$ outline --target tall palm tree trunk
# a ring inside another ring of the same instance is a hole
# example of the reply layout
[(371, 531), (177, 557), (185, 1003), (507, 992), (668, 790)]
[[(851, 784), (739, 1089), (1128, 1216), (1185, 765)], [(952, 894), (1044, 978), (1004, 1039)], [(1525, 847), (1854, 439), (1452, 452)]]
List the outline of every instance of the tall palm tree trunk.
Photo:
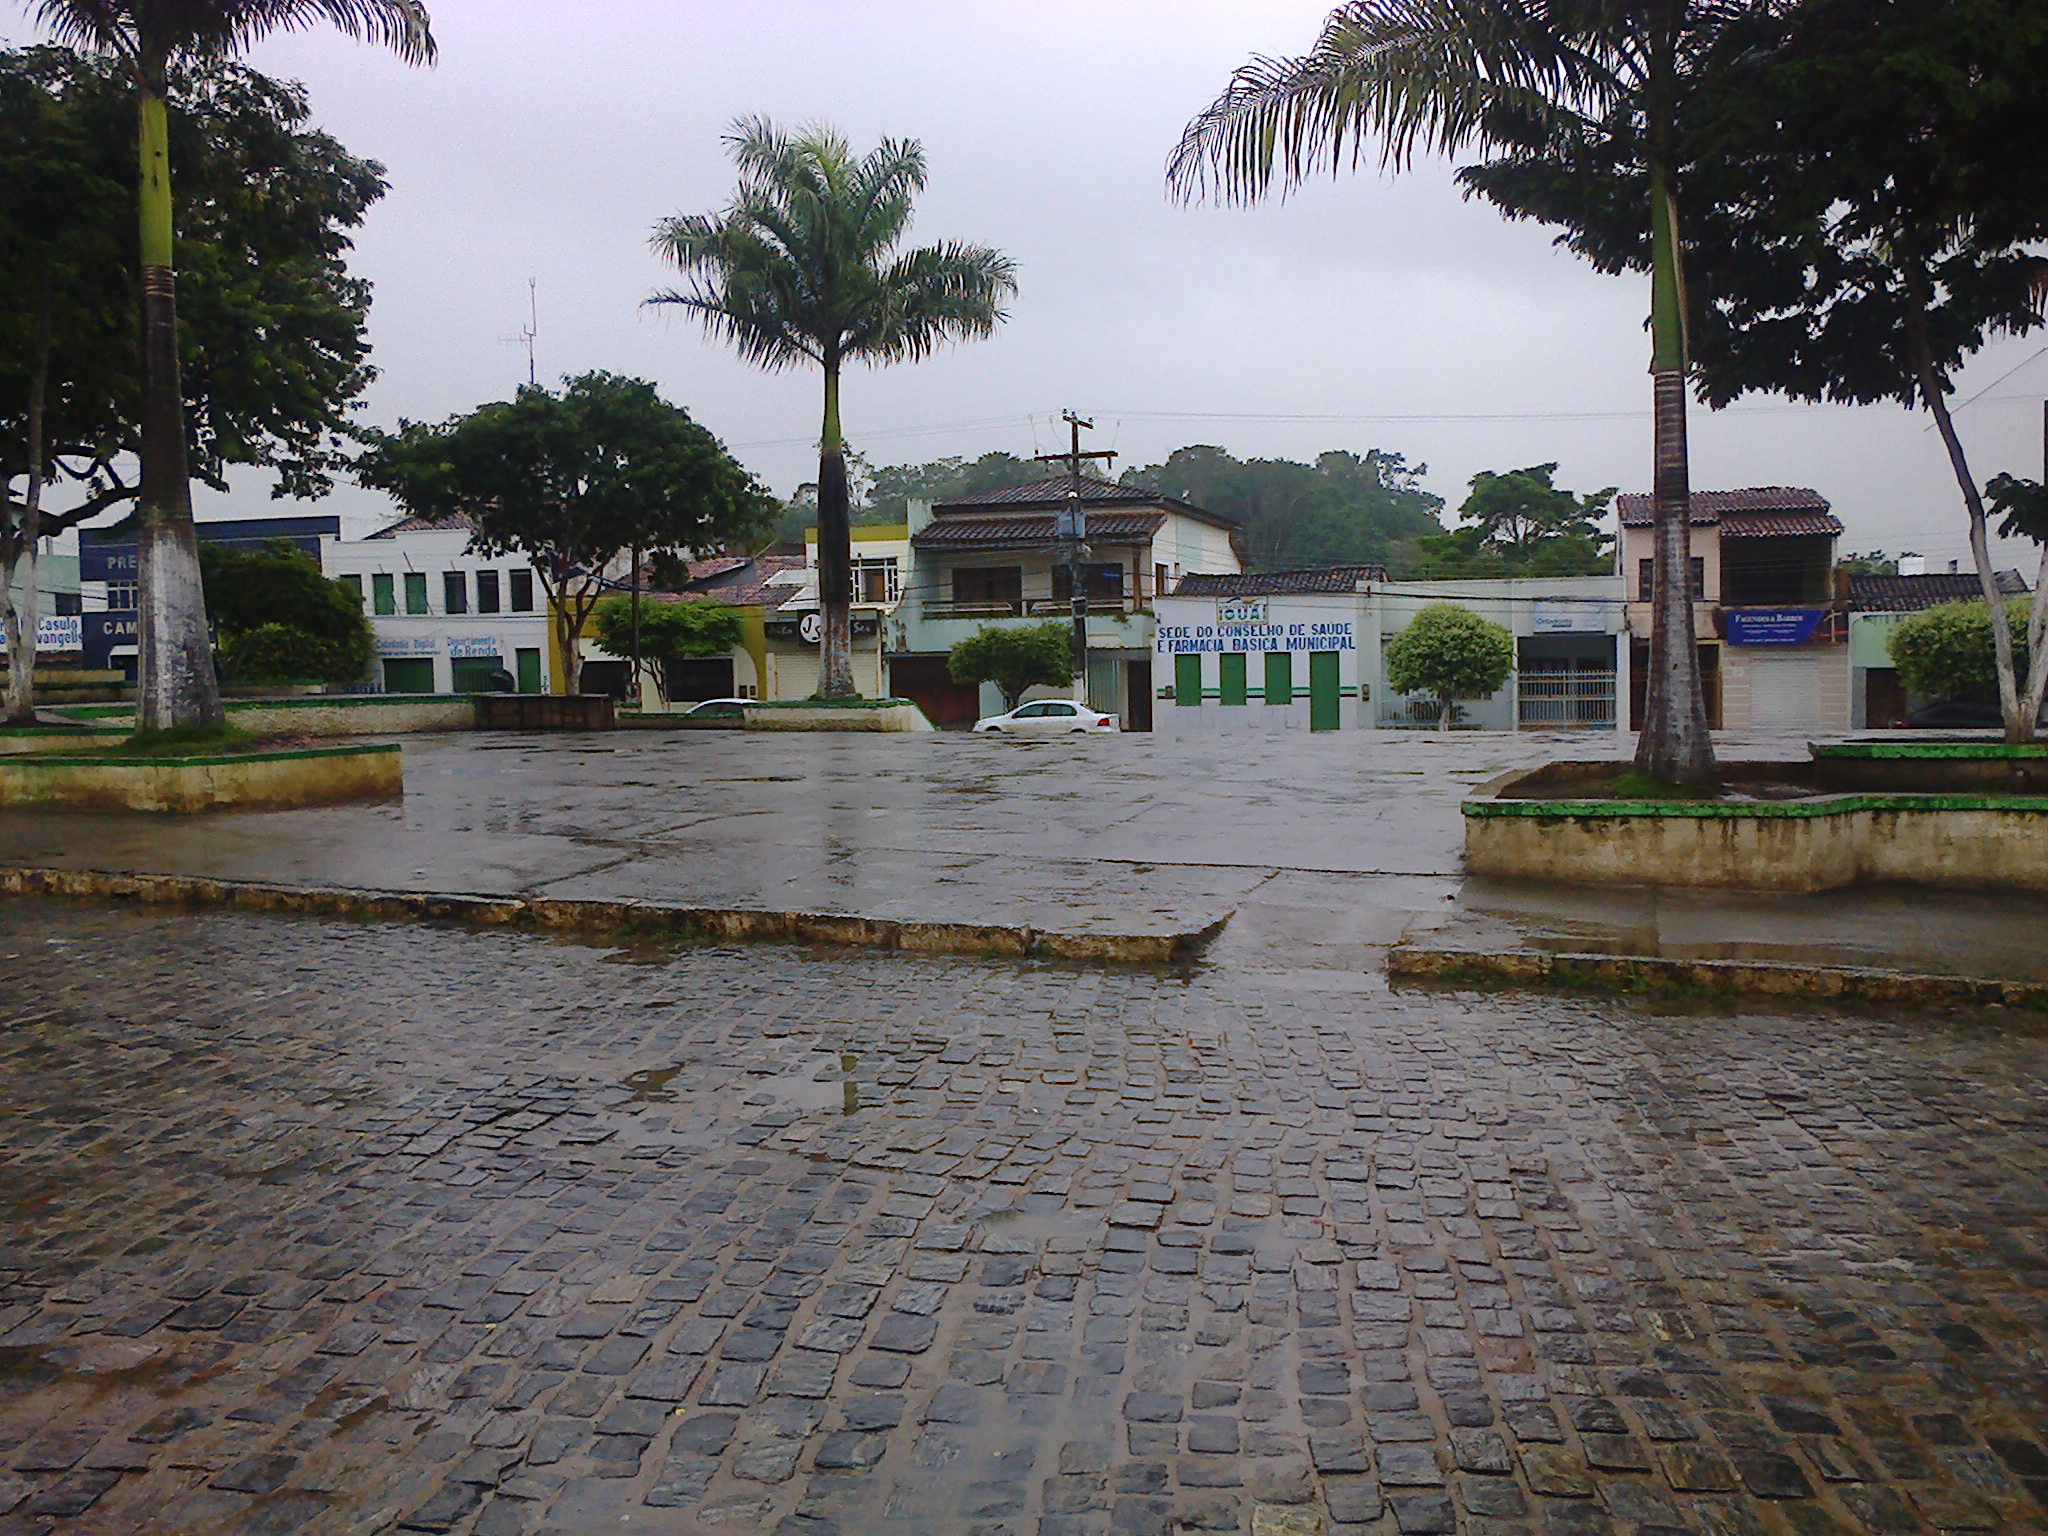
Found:
[(852, 671), (850, 612), (852, 593), (849, 499), (840, 412), (840, 373), (837, 358), (828, 358), (824, 364), (825, 394), (818, 487), (819, 530), (818, 585), (823, 625), (817, 697), (846, 698), (856, 695)]
[(225, 721), (212, 659), (190, 496), (178, 346), (174, 260), (174, 228), (165, 101), (160, 82), (151, 81), (139, 91), (141, 298), (143, 384), (140, 485), (136, 516), (138, 532), (138, 729), (153, 730), (179, 726), (218, 726)]
[(1690, 506), (1686, 384), (1687, 358), (1682, 267), (1674, 197), (1663, 177), (1653, 175), (1651, 194), (1653, 230), (1652, 309), (1654, 413), (1654, 533), (1651, 638), (1644, 718), (1635, 760), (1638, 772), (1668, 783), (1708, 786), (1718, 781), (1699, 667), (1691, 584)]

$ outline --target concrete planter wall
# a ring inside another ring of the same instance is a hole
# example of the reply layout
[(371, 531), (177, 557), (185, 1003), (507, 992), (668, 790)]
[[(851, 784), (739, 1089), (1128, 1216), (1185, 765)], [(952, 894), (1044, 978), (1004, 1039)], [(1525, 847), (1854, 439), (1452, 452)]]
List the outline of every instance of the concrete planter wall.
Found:
[(0, 756), (26, 755), (47, 753), (72, 754), (89, 753), (125, 740), (132, 733), (127, 726), (66, 728), (58, 727), (0, 727)]
[[(290, 736), (343, 737), (469, 730), (477, 727), (476, 695), (464, 694), (310, 696), (288, 699), (228, 701), (224, 708), (232, 725), (260, 736)], [(133, 729), (134, 710), (118, 706), (60, 711), (85, 724)]]
[(1908, 740), (1823, 743), (1811, 747), (1815, 786), (1824, 790), (1928, 793), (2048, 794), (2048, 746), (1990, 741), (1948, 741)]
[(525, 731), (581, 731), (613, 729), (616, 723), (616, 700), (605, 694), (552, 695), (538, 694), (478, 694), (474, 700), (474, 723), (478, 729)]
[(155, 758), (24, 756), (0, 760), (0, 806), (188, 813), (220, 808), (282, 808), (400, 798), (403, 792), (401, 748), (391, 743), (306, 750)]
[[(1641, 802), (1567, 798), (1566, 770), (1615, 767), (1571, 763), (1497, 781), (1488, 787), (1500, 796), (1465, 803), (1466, 865), (1471, 873), (1510, 878), (1810, 892), (1866, 882), (1895, 882), (1943, 887), (2048, 892), (2048, 798), (1988, 794), (1837, 793), (1784, 802)], [(1779, 770), (1779, 778), (1806, 765), (1744, 765)]]
[(895, 732), (924, 733), (935, 729), (915, 702), (899, 699), (849, 701), (830, 704), (807, 701), (748, 703), (743, 721), (747, 730)]

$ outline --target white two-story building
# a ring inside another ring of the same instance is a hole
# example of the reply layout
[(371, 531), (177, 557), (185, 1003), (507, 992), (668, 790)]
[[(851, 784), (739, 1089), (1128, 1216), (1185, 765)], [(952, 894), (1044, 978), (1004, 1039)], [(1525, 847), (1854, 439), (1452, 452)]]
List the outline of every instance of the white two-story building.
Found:
[[(933, 503), (909, 503), (910, 580), (888, 626), (891, 690), (918, 702), (936, 725), (961, 726), (1003, 707), (994, 686), (961, 687), (946, 672), (951, 647), (985, 625), (1005, 626), (1065, 619), (1072, 613), (1073, 581), (1066, 545), (1057, 537), (1057, 514), (1067, 505), (1070, 482), (1064, 476)], [(1120, 716), (1126, 729), (1150, 730), (1153, 722), (1155, 600), (1188, 572), (1232, 574), (1243, 570), (1239, 526), (1234, 520), (1142, 488), (1086, 479), (1081, 500), (1088, 524), (1083, 565), (1088, 631), (1087, 703)]]
[(508, 677), (519, 693), (553, 692), (556, 675), (546, 597), (530, 561), (520, 556), (488, 557), (470, 552), (471, 526), (465, 517), (440, 520), (406, 518), (361, 540), (321, 539), (321, 569), (359, 593), (375, 634), (374, 682), (382, 691), (400, 693), (471, 692), (501, 687)]

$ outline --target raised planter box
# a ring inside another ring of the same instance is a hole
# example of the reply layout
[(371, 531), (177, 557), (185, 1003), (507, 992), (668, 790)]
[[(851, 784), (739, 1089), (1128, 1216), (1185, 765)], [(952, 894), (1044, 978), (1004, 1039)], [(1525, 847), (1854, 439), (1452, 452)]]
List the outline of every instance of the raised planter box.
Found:
[(0, 727), (0, 756), (9, 756), (48, 753), (71, 754), (90, 753), (126, 739), (133, 732), (126, 726), (100, 727), (79, 725), (75, 726)]
[(340, 747), (160, 758), (141, 757), (28, 755), (0, 759), (0, 805), (101, 811), (122, 810), (187, 813), (216, 809), (271, 809), (400, 798), (403, 791), (401, 748), (394, 744), (368, 744)]
[[(476, 694), (376, 694), (372, 695), (320, 695), (268, 700), (229, 700), (225, 705), (226, 718), (235, 726), (259, 736), (305, 736), (328, 737), (375, 736), (476, 729)], [(85, 724), (132, 730), (135, 712), (132, 706), (101, 706), (58, 710), (54, 712)]]
[(926, 733), (935, 729), (918, 705), (911, 700), (890, 698), (820, 702), (815, 700), (751, 702), (745, 708), (744, 724), (747, 730), (890, 732)]
[(491, 693), (474, 695), (474, 721), (477, 729), (519, 731), (573, 731), (610, 730), (616, 726), (615, 701), (609, 694), (560, 695)]
[[(1616, 764), (1557, 764), (1500, 779), (1485, 787), (1491, 795), (1464, 803), (1466, 867), (1472, 873), (1505, 878), (1809, 892), (1868, 882), (1896, 882), (1944, 887), (2048, 892), (2048, 796), (1953, 793), (1820, 793), (1797, 799), (1749, 801), (1629, 801), (1573, 797), (1571, 790), (1613, 775)], [(1743, 764), (1739, 777), (1755, 782), (1797, 782), (1806, 764)]]
[(1990, 741), (1903, 740), (1818, 743), (1811, 747), (1814, 784), (1823, 790), (1934, 793), (2048, 794), (2048, 746)]

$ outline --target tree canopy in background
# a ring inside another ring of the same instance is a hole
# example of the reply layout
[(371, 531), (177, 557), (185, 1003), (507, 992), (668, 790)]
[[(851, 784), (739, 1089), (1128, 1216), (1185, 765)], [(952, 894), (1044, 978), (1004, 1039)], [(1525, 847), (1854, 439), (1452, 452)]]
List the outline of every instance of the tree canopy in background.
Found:
[(317, 562), (289, 539), (274, 539), (258, 550), (242, 550), (201, 542), (199, 554), (208, 612), (231, 680), (258, 682), (312, 681), (351, 682), (365, 675), (371, 658), (373, 635), (357, 594), (322, 573)]
[[(1984, 603), (1973, 600), (1942, 605), (1908, 615), (1897, 623), (1888, 637), (1889, 651), (1902, 682), (1914, 698), (1989, 700), (1998, 698), (1997, 660), (1990, 611)], [(2028, 598), (2013, 598), (2005, 604), (2016, 650), (2016, 664), (2023, 670), (2029, 662)]]
[(950, 457), (922, 464), (887, 465), (868, 470), (868, 505), (857, 520), (863, 524), (891, 524), (905, 522), (909, 500), (938, 501), (1041, 480), (1058, 471), (1051, 466), (1000, 451), (986, 453), (971, 461), (961, 457)]
[[(713, 599), (651, 600), (643, 598), (638, 607), (638, 649), (642, 659), (662, 662), (724, 654), (741, 640), (741, 620), (737, 609)], [(630, 596), (616, 595), (599, 600), (592, 613), (592, 627), (599, 644), (614, 657), (629, 658), (634, 654), (634, 605)]]
[[(366, 329), (370, 286), (346, 271), (353, 232), (385, 190), (382, 166), (353, 156), (312, 124), (303, 88), (225, 62), (174, 75), (168, 109), (172, 171), (179, 190), (179, 337), (189, 450), (194, 474), (219, 489), (231, 464), (275, 469), (280, 495), (320, 495), (341, 465), (351, 406), (373, 378)], [(133, 306), (137, 280), (134, 106), (114, 66), (55, 47), (0, 52), (0, 341), (0, 464), (11, 512), (24, 462), (31, 349), (26, 328), (47, 296), (52, 312), (46, 431), (53, 478), (75, 487), (70, 506), (45, 516), (45, 532), (58, 531), (133, 499), (141, 388)]]
[(396, 434), (375, 433), (355, 472), (364, 485), (389, 492), (415, 516), (469, 518), (473, 549), (488, 556), (517, 552), (531, 559), (552, 605), (570, 693), (580, 691), (580, 638), (594, 606), (613, 589), (608, 572), (629, 551), (705, 551), (761, 537), (776, 505), (713, 434), (643, 381), (595, 371), (570, 379), (561, 393), (527, 386), (512, 400), (491, 403), (437, 425), (404, 422)]
[(1014, 708), (1024, 692), (1032, 686), (1065, 687), (1073, 678), (1074, 636), (1072, 625), (1061, 619), (1030, 625), (1007, 627), (984, 626), (954, 645), (948, 659), (948, 673), (954, 682), (965, 685), (991, 681), (1002, 694), (1006, 709)]
[(1411, 576), (1442, 578), (1529, 577), (1597, 575), (1612, 573), (1614, 537), (1599, 526), (1611, 508), (1616, 487), (1581, 495), (1554, 486), (1556, 462), (1502, 472), (1482, 471), (1470, 481), (1471, 492), (1458, 510), (1463, 527), (1422, 537)]
[(1278, 570), (1331, 564), (1380, 562), (1398, 570), (1414, 562), (1423, 537), (1441, 532), (1437, 517), (1444, 503), (1416, 482), (1427, 466), (1409, 465), (1402, 454), (1373, 449), (1363, 455), (1343, 450), (1324, 451), (1311, 465), (1283, 459), (1238, 460), (1219, 446), (1199, 445), (1178, 449), (1161, 464), (1127, 470), (1121, 480), (1241, 521), (1251, 570)]
[(1388, 685), (1397, 692), (1426, 694), (1439, 700), (1440, 728), (1448, 731), (1453, 723), (1455, 700), (1490, 697), (1506, 683), (1515, 663), (1515, 642), (1508, 630), (1457, 604), (1439, 603), (1425, 608), (1399, 633), (1385, 643), (1384, 656)]

